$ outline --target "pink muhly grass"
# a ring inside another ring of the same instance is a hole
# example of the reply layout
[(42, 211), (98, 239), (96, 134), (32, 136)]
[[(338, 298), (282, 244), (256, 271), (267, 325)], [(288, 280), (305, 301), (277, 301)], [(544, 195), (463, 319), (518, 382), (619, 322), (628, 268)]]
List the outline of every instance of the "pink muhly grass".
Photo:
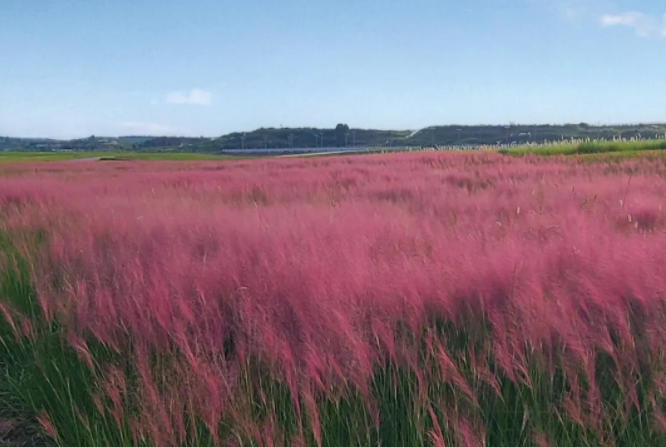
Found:
[(654, 408), (654, 425), (657, 431), (661, 433), (666, 434), (666, 416), (659, 408), (653, 400), (652, 404)]
[(543, 433), (539, 432), (534, 435), (534, 442), (536, 446), (541, 447), (553, 447), (553, 445), (549, 442), (547, 436)]
[[(119, 368), (112, 366), (107, 369), (102, 380), (102, 388), (107, 398), (111, 400), (112, 408), (108, 409), (120, 430), (123, 424), (124, 412), (123, 400), (127, 397), (127, 390), (125, 378), (123, 373)], [(99, 408), (101, 414), (104, 415), (105, 411)]]
[(311, 391), (305, 390), (302, 395), (307, 413), (307, 417), (310, 424), (310, 428), (317, 446), (321, 447), (322, 443), (322, 439), (320, 418), (314, 394)]
[(19, 341), (20, 336), (20, 332), (15, 323), (11, 312), (8, 306), (7, 307), (4, 303), (0, 303), (0, 312), (5, 320), (10, 326), (17, 341)]
[[(662, 205), (664, 168), (657, 163), (628, 163), (617, 168), (581, 164), (568, 160), (513, 159), (494, 154), (453, 155), (437, 153), (314, 160), (259, 160), (231, 163), (57, 165), (21, 167), (0, 180), (0, 212), (7, 230), (44, 230), (48, 238), (31, 257), (36, 294), (45, 317), (64, 323), (71, 346), (89, 367), (95, 366), (85, 340), (92, 338), (118, 353), (131, 349), (131, 365), (138, 370), (142, 415), (132, 423), (133, 434), (169, 441), (183, 436), (182, 412), (202, 420), (214, 436), (222, 419), (244, 419), (238, 382), (255, 361), (268, 366), (272, 378), (288, 388), (299, 422), (302, 411), (318, 434), (315, 400), (322, 397), (342, 398), (349, 391), (370, 399), (369, 383), (375, 370), (388, 364), (414, 372), (423, 401), (431, 378), (419, 353), (422, 334), (435, 321), (451, 322), (457, 331), (488, 337), (479, 353), (468, 348), (471, 373), (500, 395), (499, 376), (518, 385), (534, 386), (528, 369), (533, 363), (550, 373), (561, 367), (572, 393), (563, 406), (571, 419), (589, 426), (601, 410), (596, 382), (586, 396), (578, 376), (594, 377), (596, 352), (607, 352), (618, 371), (616, 379), (625, 397), (626, 412), (639, 405), (634, 383), (639, 366), (662, 352), (666, 334), (663, 310), (666, 281), (666, 241)], [(478, 397), (453, 348), (434, 335), (428, 342), (428, 361), (435, 361), (443, 377), (472, 402)], [(117, 419), (121, 419), (122, 386), (109, 370), (102, 379)], [(0, 302), (0, 312), (16, 332), (20, 327), (10, 305)], [(639, 167), (628, 191), (622, 170)], [(156, 372), (151, 355), (163, 362)], [(498, 369), (493, 375), (488, 364), (490, 358)]]
[(567, 416), (574, 422), (580, 426), (585, 428), (585, 424), (581, 412), (581, 406), (580, 399), (576, 396), (567, 395), (564, 400), (563, 407), (565, 411)]
[(444, 380), (452, 382), (457, 388), (465, 394), (469, 400), (476, 403), (476, 398), (475, 394), (467, 382), (459, 372), (451, 360), (442, 346), (441, 345), (437, 347), (437, 353), (438, 359)]
[(262, 441), (266, 447), (282, 447), (282, 435), (275, 419), (275, 415), (272, 413), (270, 413), (262, 429)]
[(19, 331), (22, 336), (31, 341), (35, 341), (38, 335), (36, 328), (31, 319), (25, 317), (21, 317), (20, 322), (20, 327)]
[(291, 446), (294, 447), (306, 447), (307, 443), (303, 435), (302, 434), (298, 434), (292, 438), (291, 441)]
[(93, 359), (89, 349), (85, 340), (75, 333), (70, 331), (68, 335), (68, 340), (70, 344), (74, 349), (77, 355), (86, 365), (91, 371), (95, 372), (95, 367)]
[(37, 417), (37, 421), (48, 436), (49, 436), (53, 439), (57, 439), (58, 435), (56, 430), (48, 414), (42, 410), (39, 413)]
[(458, 421), (457, 430), (460, 441), (460, 445), (466, 447), (485, 447), (486, 444), (485, 439), (485, 433), (483, 429), (477, 425), (466, 419), (463, 418)]
[(103, 397), (98, 393), (97, 393), (92, 396), (92, 400), (95, 407), (99, 414), (103, 417), (105, 417), (107, 412), (106, 408), (103, 401)]
[(428, 409), (430, 417), (433, 423), (434, 429), (430, 431), (429, 436), (431, 440), (434, 447), (446, 447), (443, 434), (440, 425), (432, 407), (429, 407)]
[(78, 408), (75, 408), (74, 411), (77, 417), (77, 418), (86, 429), (90, 429), (90, 423), (87, 415), (85, 414), (80, 412)]

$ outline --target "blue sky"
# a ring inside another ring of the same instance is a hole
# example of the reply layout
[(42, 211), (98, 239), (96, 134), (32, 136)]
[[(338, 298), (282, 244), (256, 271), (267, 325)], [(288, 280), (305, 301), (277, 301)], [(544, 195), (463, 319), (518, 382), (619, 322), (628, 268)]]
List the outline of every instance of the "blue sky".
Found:
[(601, 122), (605, 123), (666, 121), (666, 4), (661, 0), (140, 0), (0, 0), (0, 135), (21, 136), (76, 137), (95, 135), (157, 134), (209, 136), (264, 127), (294, 126), (333, 127), (340, 121), (356, 127), (415, 129), (437, 124)]

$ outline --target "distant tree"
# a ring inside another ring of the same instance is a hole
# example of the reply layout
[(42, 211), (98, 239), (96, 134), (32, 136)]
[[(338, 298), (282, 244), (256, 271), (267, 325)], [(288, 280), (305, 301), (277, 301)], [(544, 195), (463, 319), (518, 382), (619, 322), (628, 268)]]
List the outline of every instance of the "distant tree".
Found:
[(345, 124), (338, 124), (335, 129), (335, 136), (336, 146), (341, 147), (345, 145), (345, 136), (349, 131), (349, 126)]

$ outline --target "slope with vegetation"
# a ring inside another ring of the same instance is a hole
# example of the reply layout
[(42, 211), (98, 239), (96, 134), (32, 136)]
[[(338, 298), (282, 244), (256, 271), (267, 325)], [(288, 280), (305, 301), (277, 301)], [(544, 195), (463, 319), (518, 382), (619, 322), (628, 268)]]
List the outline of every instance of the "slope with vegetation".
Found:
[(42, 151), (46, 150), (69, 151), (81, 151), (204, 152), (215, 153), (231, 149), (298, 148), (359, 146), (435, 146), (543, 143), (568, 140), (657, 139), (666, 136), (666, 124), (650, 124), (599, 126), (580, 123), (561, 125), (484, 125), (464, 126), (454, 125), (430, 127), (416, 131), (400, 130), (356, 129), (340, 123), (334, 128), (262, 128), (249, 132), (236, 132), (212, 138), (194, 137), (95, 137), (73, 140), (24, 139), (0, 137), (0, 151)]

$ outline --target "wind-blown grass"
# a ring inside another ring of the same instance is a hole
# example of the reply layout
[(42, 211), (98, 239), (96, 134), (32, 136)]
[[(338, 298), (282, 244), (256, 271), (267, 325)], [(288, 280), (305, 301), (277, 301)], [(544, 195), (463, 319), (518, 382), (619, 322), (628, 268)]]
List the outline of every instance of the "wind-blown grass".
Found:
[(666, 212), (663, 208), (666, 170), (663, 160), (640, 160), (609, 164), (590, 164), (571, 159), (512, 158), (494, 154), (405, 153), (382, 156), (185, 163), (62, 163), (4, 166), (0, 172), (1, 289), (0, 340), (0, 405), (6, 415), (59, 446), (170, 446), (258, 445), (385, 446), (643, 446), (666, 445), (665, 367)]

